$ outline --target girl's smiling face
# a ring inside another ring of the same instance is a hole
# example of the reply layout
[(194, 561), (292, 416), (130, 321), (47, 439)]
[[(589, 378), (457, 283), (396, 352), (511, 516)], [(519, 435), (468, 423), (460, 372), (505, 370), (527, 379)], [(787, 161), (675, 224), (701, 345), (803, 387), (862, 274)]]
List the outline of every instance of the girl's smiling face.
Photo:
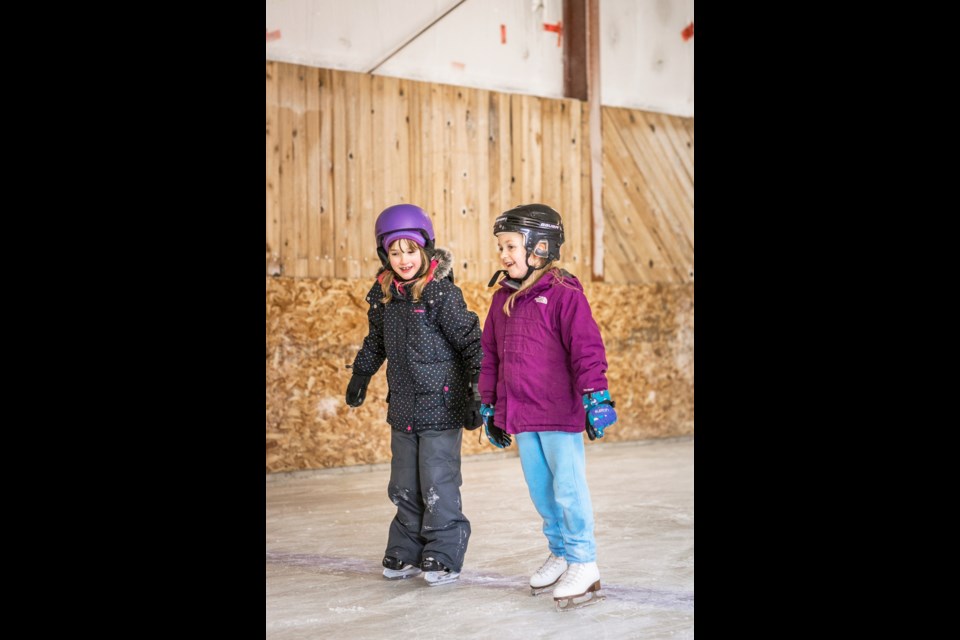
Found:
[[(527, 274), (528, 266), (526, 258), (526, 250), (524, 244), (524, 236), (517, 232), (502, 232), (497, 235), (498, 254), (502, 265), (507, 271), (509, 277), (514, 279), (519, 280)], [(539, 266), (542, 262), (539, 258), (532, 256), (531, 266)]]
[(409, 280), (416, 277), (422, 266), (422, 262), (421, 250), (419, 246), (408, 239), (401, 238), (391, 243), (388, 253), (391, 269), (403, 280)]

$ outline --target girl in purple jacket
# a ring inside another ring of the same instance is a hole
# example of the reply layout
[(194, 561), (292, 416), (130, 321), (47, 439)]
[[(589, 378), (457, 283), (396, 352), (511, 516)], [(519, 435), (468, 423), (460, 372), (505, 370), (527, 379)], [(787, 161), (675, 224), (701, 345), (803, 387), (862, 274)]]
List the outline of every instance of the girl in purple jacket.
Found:
[(484, 424), (489, 441), (498, 448), (508, 447), (515, 435), (525, 480), (534, 506), (542, 517), (550, 554), (529, 583), (534, 595), (551, 589), (560, 611), (603, 600), (596, 557), (592, 503), (585, 475), (583, 431), (592, 441), (617, 419), (605, 374), (607, 366), (601, 335), (578, 279), (555, 265), (564, 236), (560, 214), (547, 205), (531, 204), (513, 208), (495, 219), (494, 229), (502, 267), (489, 282), (492, 287), (503, 273), (482, 332), (483, 356), (479, 386)]

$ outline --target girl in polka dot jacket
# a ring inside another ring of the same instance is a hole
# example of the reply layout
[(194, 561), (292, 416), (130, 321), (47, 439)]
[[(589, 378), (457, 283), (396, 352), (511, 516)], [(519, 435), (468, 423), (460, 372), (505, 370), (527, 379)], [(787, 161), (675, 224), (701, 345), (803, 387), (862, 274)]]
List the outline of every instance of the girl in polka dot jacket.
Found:
[(422, 209), (407, 203), (385, 208), (375, 223), (377, 252), (383, 266), (367, 296), (369, 331), (352, 365), (353, 375), (345, 395), (348, 406), (361, 406), (370, 379), (387, 360), (388, 406), (387, 421), (391, 426), (392, 461), (388, 495), (398, 510), (389, 527), (383, 574), (389, 580), (421, 574), (430, 586), (452, 582), (460, 576), (471, 528), (461, 509), (461, 428), (474, 429), (482, 424), (477, 386), (482, 357), (481, 332), (477, 315), (468, 310), (461, 291), (453, 282), (451, 252), (436, 247), (432, 221)]
[(522, 470), (533, 504), (541, 516), (550, 554), (541, 568), (534, 573), (529, 584), (534, 595), (551, 589), (559, 610), (595, 603), (602, 599), (596, 556), (592, 505), (585, 474), (584, 430), (591, 440), (603, 436), (604, 429), (616, 421), (616, 413), (608, 391), (607, 364), (601, 335), (578, 279), (554, 265), (565, 237), (559, 213), (543, 203), (517, 206), (498, 217), (493, 225), (503, 268), (490, 280), (491, 287), (505, 274), (493, 298), (482, 334), (484, 356), (479, 386), (483, 404), (481, 409), (488, 439), (499, 448), (510, 446), (513, 434), (517, 441)]

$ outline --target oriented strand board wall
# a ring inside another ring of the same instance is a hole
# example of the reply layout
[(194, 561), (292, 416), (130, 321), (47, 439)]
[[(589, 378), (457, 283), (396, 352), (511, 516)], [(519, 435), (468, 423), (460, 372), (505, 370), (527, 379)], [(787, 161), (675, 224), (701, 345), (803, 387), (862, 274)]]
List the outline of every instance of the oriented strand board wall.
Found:
[[(343, 400), (351, 372), (343, 365), (351, 363), (366, 334), (366, 304), (363, 298), (373, 280), (266, 278), (267, 343), (266, 348), (267, 409), (266, 424), (266, 471), (272, 472), (386, 462), (390, 459), (390, 428), (386, 421), (386, 365), (372, 378), (364, 405), (350, 409)], [(692, 434), (694, 421), (693, 392), (693, 287), (686, 285), (616, 285), (605, 283), (583, 283), (603, 336), (608, 358), (610, 387), (620, 418), (603, 439), (587, 446), (600, 446), (606, 442)], [(485, 319), (492, 290), (476, 283), (463, 283), (462, 287), (469, 308)], [(477, 439), (481, 430), (464, 433), (463, 454), (503, 452)]]

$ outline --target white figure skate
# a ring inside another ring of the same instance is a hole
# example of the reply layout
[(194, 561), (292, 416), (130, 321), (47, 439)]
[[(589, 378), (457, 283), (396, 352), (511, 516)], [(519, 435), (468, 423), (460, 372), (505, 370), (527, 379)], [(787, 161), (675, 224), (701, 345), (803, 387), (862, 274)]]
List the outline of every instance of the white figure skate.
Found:
[(530, 580), (531, 595), (537, 595), (546, 591), (552, 590), (568, 567), (566, 559), (561, 557), (556, 556), (551, 553), (543, 564), (533, 575)]
[(566, 572), (555, 587), (553, 594), (559, 612), (598, 603), (605, 598), (601, 591), (599, 571), (595, 562), (588, 563), (571, 563)]

